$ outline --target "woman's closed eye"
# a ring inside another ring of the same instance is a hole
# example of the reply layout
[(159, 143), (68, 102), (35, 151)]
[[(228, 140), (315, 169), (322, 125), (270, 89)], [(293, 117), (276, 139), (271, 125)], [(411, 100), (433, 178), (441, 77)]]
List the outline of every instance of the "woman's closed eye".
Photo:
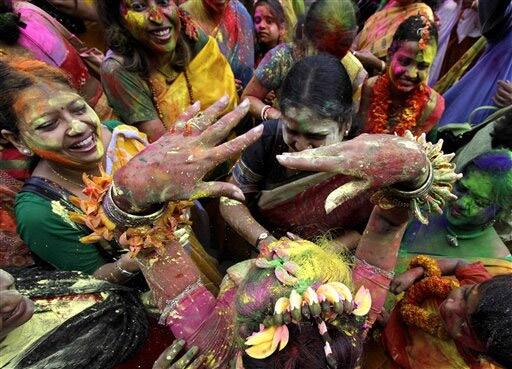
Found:
[(45, 120), (45, 121), (37, 125), (36, 130), (50, 130), (54, 128), (57, 124), (58, 123), (58, 119), (48, 119), (50, 120)]

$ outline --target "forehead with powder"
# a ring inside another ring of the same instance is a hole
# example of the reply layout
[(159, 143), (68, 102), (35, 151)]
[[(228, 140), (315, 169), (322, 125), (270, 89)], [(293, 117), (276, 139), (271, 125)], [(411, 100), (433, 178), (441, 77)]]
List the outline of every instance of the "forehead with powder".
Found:
[(28, 123), (37, 118), (59, 108), (71, 99), (82, 99), (77, 93), (62, 84), (47, 82), (39, 83), (21, 92), (14, 103), (13, 108), (16, 115), (20, 120)]

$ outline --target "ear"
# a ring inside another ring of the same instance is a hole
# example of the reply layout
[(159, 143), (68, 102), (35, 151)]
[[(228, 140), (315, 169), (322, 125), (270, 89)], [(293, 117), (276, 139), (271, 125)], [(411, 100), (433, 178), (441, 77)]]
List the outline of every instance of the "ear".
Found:
[(14, 146), (23, 154), (31, 151), (28, 147), (28, 146), (23, 143), (19, 137), (12, 132), (8, 130), (3, 129), (1, 132), (1, 135)]

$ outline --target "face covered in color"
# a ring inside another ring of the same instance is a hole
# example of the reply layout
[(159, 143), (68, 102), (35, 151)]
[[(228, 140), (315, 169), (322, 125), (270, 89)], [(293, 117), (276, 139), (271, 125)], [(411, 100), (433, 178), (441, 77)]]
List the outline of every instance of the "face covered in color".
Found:
[(342, 141), (344, 136), (343, 132), (350, 127), (347, 124), (341, 125), (334, 120), (322, 117), (310, 109), (305, 107), (298, 108), (291, 107), (284, 110), (281, 120), (282, 125), (283, 139), (292, 152), (299, 152), (304, 150), (328, 145)]
[(263, 4), (258, 6), (255, 10), (254, 17), (254, 23), (257, 40), (259, 44), (263, 45), (268, 48), (273, 48), (279, 43), (280, 39), (284, 32), (284, 28), (282, 24), (279, 24), (277, 20), (272, 13), (270, 9), (267, 5)]
[(473, 168), (466, 171), (465, 175), (461, 180), (457, 182), (454, 193), (458, 196), (457, 200), (449, 204), (447, 210), (447, 218), (449, 223), (459, 228), (471, 230), (486, 225), (494, 218), (501, 208), (492, 201), (493, 185), (493, 178), (485, 172)]
[(172, 53), (175, 49), (179, 35), (180, 29), (180, 22), (178, 14), (178, 6), (171, 0), (121, 0), (121, 15), (124, 21), (125, 26), (133, 37), (143, 45), (160, 54), (165, 54)]
[(14, 289), (14, 278), (8, 273), (0, 269), (0, 341), (8, 335), (11, 331), (27, 322), (32, 316), (34, 312), (34, 303)]
[(469, 324), (469, 317), (475, 310), (479, 300), (478, 285), (467, 285), (454, 289), (438, 308), (445, 327), (449, 335), (460, 344), (466, 347), (476, 351), (482, 352), (484, 348), (473, 333)]
[(390, 64), (388, 72), (393, 85), (399, 92), (409, 92), (413, 90), (422, 83), (426, 82), (428, 78), (430, 69), (437, 52), (437, 46), (434, 42), (430, 42), (423, 50), (420, 49), (417, 41), (404, 41), (400, 43), (399, 47), (394, 53), (390, 55)]
[(20, 144), (26, 146), (40, 158), (67, 166), (74, 167), (87, 167), (97, 164), (103, 157), (105, 152), (101, 137), (101, 127), (99, 118), (91, 107), (86, 103), (82, 97), (68, 87), (54, 83), (47, 82), (37, 84), (22, 91), (19, 95), (14, 105), (14, 110), (18, 119), (19, 137)]

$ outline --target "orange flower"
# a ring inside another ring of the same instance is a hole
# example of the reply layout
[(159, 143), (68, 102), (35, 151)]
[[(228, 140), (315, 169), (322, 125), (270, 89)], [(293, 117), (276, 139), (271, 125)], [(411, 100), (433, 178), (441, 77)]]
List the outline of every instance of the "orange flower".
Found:
[[(439, 271), (439, 275), (430, 276), (421, 280), (408, 289), (404, 297), (399, 306), (401, 316), (405, 323), (417, 327), (434, 336), (441, 338), (447, 338), (448, 334), (445, 329), (440, 316), (436, 313), (431, 313), (420, 306), (426, 299), (433, 298), (445, 299), (453, 289), (459, 286), (458, 282), (449, 278), (442, 278)], [(410, 263), (413, 268), (417, 263), (434, 260), (425, 256), (423, 258), (417, 257)], [(435, 267), (439, 268), (436, 262)], [(433, 266), (431, 270), (436, 270)]]

